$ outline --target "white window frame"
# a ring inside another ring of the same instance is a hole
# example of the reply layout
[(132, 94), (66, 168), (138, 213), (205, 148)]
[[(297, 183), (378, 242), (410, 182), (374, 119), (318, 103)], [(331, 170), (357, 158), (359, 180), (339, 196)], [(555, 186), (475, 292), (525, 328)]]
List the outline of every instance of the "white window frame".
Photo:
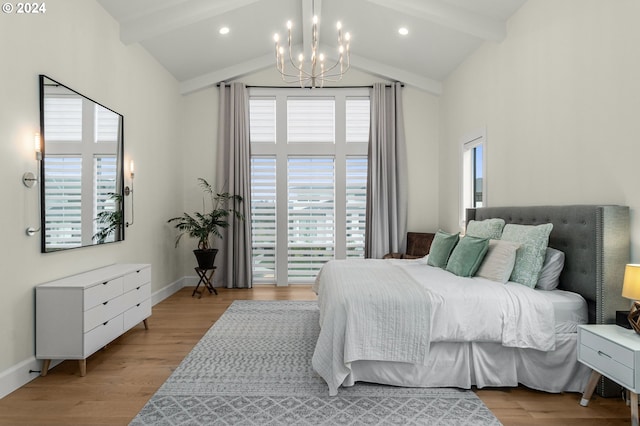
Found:
[[(346, 142), (346, 100), (352, 98), (370, 98), (370, 88), (325, 88), (312, 91), (298, 88), (250, 88), (250, 98), (276, 98), (276, 143), (255, 142), (251, 144), (251, 156), (276, 156), (276, 194), (286, 194), (276, 198), (276, 229), (288, 230), (287, 202), (288, 184), (287, 180), (288, 158), (292, 157), (323, 156), (331, 155), (338, 159), (335, 164), (335, 259), (345, 259), (347, 255), (346, 242), (346, 160), (347, 156), (358, 156), (367, 155), (368, 142)], [(335, 142), (287, 142), (287, 98), (304, 98), (302, 97), (323, 98), (335, 98)], [(276, 238), (276, 264), (275, 283), (279, 286), (289, 286), (287, 248), (288, 250), (287, 232), (278, 232)]]
[(483, 197), (482, 204), (484, 207), (488, 206), (487, 187), (488, 189), (487, 168), (487, 144), (486, 129), (482, 128), (467, 134), (461, 139), (460, 148), (460, 207), (459, 220), (460, 229), (464, 230), (466, 223), (466, 209), (474, 206), (473, 181), (475, 174), (474, 165), (469, 156), (472, 150), (480, 146), (482, 147), (482, 177), (483, 181), (482, 185)]

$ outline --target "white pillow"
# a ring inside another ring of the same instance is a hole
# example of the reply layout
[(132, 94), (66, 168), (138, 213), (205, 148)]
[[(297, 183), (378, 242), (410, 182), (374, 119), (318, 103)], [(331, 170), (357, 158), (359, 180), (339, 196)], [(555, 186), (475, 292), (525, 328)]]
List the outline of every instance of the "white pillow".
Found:
[(489, 243), (489, 247), (484, 259), (475, 275), (487, 279), (498, 282), (506, 283), (509, 279), (515, 264), (516, 254), (520, 244), (508, 241), (491, 239)]
[(537, 283), (535, 287), (544, 290), (553, 290), (557, 288), (559, 284), (559, 278), (563, 268), (565, 259), (565, 255), (564, 252), (548, 247), (546, 251), (545, 259)]

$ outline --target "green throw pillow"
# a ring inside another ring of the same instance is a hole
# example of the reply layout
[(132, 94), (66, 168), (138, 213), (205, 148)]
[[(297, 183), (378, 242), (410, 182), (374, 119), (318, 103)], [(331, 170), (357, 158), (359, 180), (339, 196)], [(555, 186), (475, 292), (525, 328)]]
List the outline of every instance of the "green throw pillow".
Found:
[(500, 239), (505, 225), (505, 220), (498, 218), (493, 218), (491, 219), (487, 219), (480, 221), (471, 220), (467, 225), (466, 231), (466, 235), (482, 238), (496, 239)]
[(545, 257), (550, 233), (553, 227), (552, 223), (536, 225), (525, 225), (507, 224), (504, 229), (501, 240), (516, 242), (522, 245), (517, 251), (515, 264), (509, 281), (520, 283), (532, 288), (535, 288)]
[(438, 230), (434, 238), (429, 252), (429, 256), (427, 262), (428, 265), (436, 267), (443, 268), (447, 265), (447, 262), (451, 253), (458, 242), (459, 238), (459, 233), (453, 234), (447, 233), (441, 230)]
[(489, 239), (470, 236), (464, 236), (456, 246), (451, 254), (446, 266), (446, 270), (456, 275), (463, 277), (473, 277), (483, 260), (487, 252), (489, 244)]

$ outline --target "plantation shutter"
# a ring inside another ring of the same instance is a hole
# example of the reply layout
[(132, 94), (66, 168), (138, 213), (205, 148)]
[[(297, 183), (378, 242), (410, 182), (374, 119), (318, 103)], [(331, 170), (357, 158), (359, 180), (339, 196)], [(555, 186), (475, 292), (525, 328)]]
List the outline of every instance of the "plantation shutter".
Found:
[(335, 194), (334, 167), (334, 159), (330, 157), (289, 157), (288, 162), (288, 273), (290, 283), (312, 282), (323, 264), (334, 258), (335, 250), (335, 219), (334, 202)]
[(335, 101), (332, 99), (287, 99), (287, 139), (288, 143), (297, 142), (335, 142)]
[(274, 156), (268, 157), (252, 157), (251, 162), (251, 212), (253, 279), (254, 283), (263, 283), (276, 284), (276, 278), (276, 160)]
[(82, 178), (82, 159), (78, 156), (56, 156), (48, 155), (45, 164), (44, 177), (45, 191), (46, 221), (44, 231), (52, 249), (81, 247), (82, 239), (81, 215), (82, 211), (81, 185)]
[(347, 257), (360, 258), (364, 258), (364, 246), (366, 202), (367, 168), (367, 156), (351, 156), (346, 159), (346, 249)]
[(250, 123), (250, 142), (266, 142), (275, 143), (276, 139), (276, 102), (274, 98), (268, 99), (250, 99), (249, 105)]
[(44, 100), (46, 138), (47, 142), (75, 142), (82, 141), (82, 99), (74, 96), (58, 97), (47, 96)]
[(367, 98), (362, 99), (358, 98), (350, 98), (346, 100), (346, 142), (361, 142), (368, 143), (369, 138), (370, 116), (370, 100)]
[(95, 133), (96, 131), (95, 140), (97, 142), (118, 142), (119, 124), (119, 116), (112, 111), (105, 108), (100, 105), (96, 105), (95, 124)]
[[(97, 217), (100, 212), (107, 211), (115, 211), (118, 207), (116, 200), (110, 195), (116, 192), (116, 156), (108, 155), (100, 155), (95, 157), (94, 162), (94, 181), (95, 185), (94, 210), (94, 217)], [(94, 220), (93, 234), (99, 231), (102, 227)], [(104, 242), (109, 242), (114, 241), (115, 234), (111, 233)]]

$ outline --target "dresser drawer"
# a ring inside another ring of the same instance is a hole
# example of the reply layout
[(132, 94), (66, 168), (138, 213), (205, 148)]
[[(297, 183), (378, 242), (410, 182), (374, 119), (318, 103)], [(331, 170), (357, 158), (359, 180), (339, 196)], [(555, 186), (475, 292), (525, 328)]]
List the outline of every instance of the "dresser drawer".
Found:
[(120, 295), (123, 294), (123, 285), (124, 281), (123, 277), (119, 277), (88, 288), (84, 292), (84, 309), (85, 311), (91, 308)]
[(125, 295), (120, 295), (120, 296), (104, 302), (84, 312), (84, 332), (88, 332), (99, 325), (115, 317), (123, 312), (128, 305), (125, 304)]
[(123, 333), (123, 315), (121, 314), (101, 324), (95, 328), (84, 334), (84, 350), (85, 358), (92, 354), (96, 351), (103, 347)]
[(127, 292), (147, 283), (150, 283), (151, 279), (151, 268), (145, 268), (138, 271), (128, 274), (124, 276), (124, 292)]
[(634, 366), (634, 351), (628, 348), (622, 346), (587, 330), (581, 329), (580, 332), (580, 344), (592, 349), (596, 352), (600, 351), (613, 359), (619, 363), (633, 370)]
[(124, 294), (124, 309), (131, 307), (140, 303), (151, 297), (151, 284), (147, 283), (132, 290)]
[(151, 299), (149, 298), (124, 312), (124, 331), (128, 330), (147, 318), (151, 315)]

